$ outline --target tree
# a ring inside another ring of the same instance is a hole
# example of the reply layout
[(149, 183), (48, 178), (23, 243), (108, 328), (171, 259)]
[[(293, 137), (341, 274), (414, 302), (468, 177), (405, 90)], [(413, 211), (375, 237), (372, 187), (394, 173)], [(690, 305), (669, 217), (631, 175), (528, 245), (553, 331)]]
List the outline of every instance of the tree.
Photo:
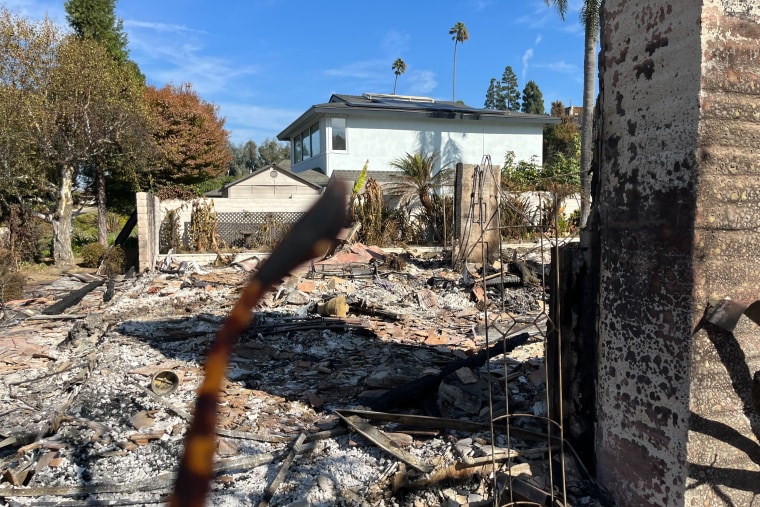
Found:
[(419, 153), (412, 154), (408, 153), (403, 157), (397, 158), (390, 163), (391, 167), (401, 170), (402, 174), (394, 178), (394, 182), (387, 186), (389, 194), (395, 196), (403, 206), (408, 206), (417, 198), (422, 206), (425, 217), (431, 226), (435, 223), (434, 206), (431, 194), (435, 193), (450, 180), (452, 171), (448, 169), (442, 169), (435, 173), (434, 172), (439, 159), (437, 151), (429, 154)]
[(179, 86), (167, 85), (160, 89), (150, 86), (146, 87), (145, 92), (151, 119), (150, 124), (150, 131), (156, 145), (157, 159), (151, 175), (155, 184), (193, 184), (222, 175), (228, 170), (231, 159), (231, 155), (228, 149), (229, 133), (224, 127), (225, 119), (218, 116), (218, 107), (201, 99), (188, 83)]
[(531, 79), (526, 85), (523, 91), (522, 100), (522, 112), (536, 114), (545, 114), (545, 109), (542, 94), (537, 84)]
[[(127, 36), (123, 30), (123, 22), (115, 16), (115, 6), (116, 0), (67, 0), (64, 5), (67, 13), (67, 20), (77, 36), (83, 40), (91, 40), (101, 44), (117, 64), (125, 66), (133, 72), (136, 79), (143, 83), (144, 79), (136, 64), (128, 59)], [(118, 165), (117, 160), (118, 156), (114, 153), (101, 155), (99, 163), (93, 166), (98, 208), (98, 242), (107, 247), (106, 201), (106, 169), (104, 165), (108, 159), (117, 165), (111, 167), (112, 172)], [(114, 144), (113, 149), (119, 149)]]
[(395, 77), (393, 93), (395, 96), (396, 92), (396, 88), (398, 76), (402, 74), (406, 71), (406, 65), (402, 58), (397, 58), (394, 62), (392, 66), (392, 70), (394, 71)]
[(15, 18), (6, 7), (0, 7), (0, 218), (7, 219), (13, 205), (29, 206), (33, 202), (44, 202), (50, 198), (49, 192), (50, 188), (44, 169), (38, 160), (37, 139), (34, 130), (34, 119), (40, 116), (43, 110), (44, 92), (48, 85), (51, 67), (54, 61), (54, 49), (61, 36), (54, 24), (48, 19), (35, 23), (23, 18)]
[(56, 264), (68, 265), (73, 259), (71, 248), (71, 192), (73, 183), (86, 166), (95, 164), (100, 166), (122, 153), (128, 157), (129, 144), (124, 141), (133, 135), (133, 131), (145, 122), (142, 84), (136, 80), (129, 68), (114, 61), (100, 44), (70, 36), (57, 48), (57, 64), (53, 71), (49, 96), (51, 101), (47, 104), (49, 133), (42, 138), (48, 160), (55, 169), (59, 191), (58, 205), (53, 216), (54, 240), (54, 257)]
[(551, 180), (554, 185), (554, 189), (561, 197), (576, 192), (579, 181), (580, 155), (580, 133), (577, 126), (565, 112), (564, 104), (560, 101), (553, 101), (551, 109), (551, 115), (562, 119), (561, 123), (546, 127), (544, 131), (544, 175)]
[(71, 241), (73, 201), (72, 187), (87, 166), (111, 153), (115, 145), (124, 145), (134, 124), (145, 123), (139, 116), (142, 92), (124, 67), (117, 64), (100, 44), (71, 35), (65, 36), (48, 20), (37, 24), (10, 16), (4, 9), (0, 18), (0, 33), (3, 39), (0, 44), (0, 66), (3, 70), (3, 91), (13, 95), (21, 105), (24, 117), (12, 117), (19, 131), (16, 135), (21, 149), (11, 154), (17, 166), (8, 167), (9, 172), (17, 172), (25, 167), (33, 168), (30, 174), (36, 177), (43, 175), (50, 191), (35, 203), (40, 216), (53, 225), (53, 257), (57, 266), (71, 265), (73, 258)]
[(518, 88), (518, 80), (511, 66), (507, 66), (502, 76), (501, 84), (502, 92), (506, 110), (513, 111), (520, 111), (520, 92)]
[(469, 33), (467, 28), (464, 23), (458, 22), (449, 30), (449, 34), (452, 35), (452, 39), (455, 43), (454, 51), (453, 78), (453, 90), (452, 101), (456, 101), (456, 63), (457, 47), (458, 43), (463, 43), (469, 39)]
[(484, 109), (498, 109), (497, 105), (499, 100), (497, 96), (501, 94), (501, 87), (499, 81), (495, 78), (491, 78), (490, 84), (486, 94), (486, 98), (484, 104)]
[(123, 21), (116, 18), (114, 11), (116, 0), (68, 0), (63, 4), (67, 13), (66, 19), (76, 35), (83, 39), (90, 39), (101, 42), (109, 54), (117, 61), (122, 63), (126, 62), (128, 56), (127, 43), (127, 37), (123, 30)]
[(256, 167), (262, 167), (269, 164), (274, 164), (290, 158), (290, 149), (288, 143), (282, 144), (273, 139), (266, 138), (258, 149), (259, 158), (258, 156), (259, 165)]
[[(580, 178), (581, 186), (580, 226), (584, 228), (590, 214), (591, 188), (590, 172), (593, 153), (593, 129), (594, 97), (596, 70), (596, 46), (598, 38), (600, 15), (601, 0), (584, 0), (581, 8), (580, 19), (584, 27), (584, 76), (583, 99), (583, 112), (581, 130)], [(564, 21), (567, 8), (567, 0), (545, 0), (547, 5), (555, 5)]]

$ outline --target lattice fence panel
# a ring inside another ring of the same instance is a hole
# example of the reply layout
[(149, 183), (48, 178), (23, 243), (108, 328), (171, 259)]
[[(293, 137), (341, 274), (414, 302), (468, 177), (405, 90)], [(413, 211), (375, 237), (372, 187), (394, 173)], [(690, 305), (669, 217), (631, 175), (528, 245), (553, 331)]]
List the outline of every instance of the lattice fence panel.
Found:
[(265, 213), (235, 212), (218, 213), (218, 236), (232, 247), (243, 247), (248, 248), (266, 246), (272, 247), (279, 241), (295, 222), (299, 220), (303, 214), (295, 212)]

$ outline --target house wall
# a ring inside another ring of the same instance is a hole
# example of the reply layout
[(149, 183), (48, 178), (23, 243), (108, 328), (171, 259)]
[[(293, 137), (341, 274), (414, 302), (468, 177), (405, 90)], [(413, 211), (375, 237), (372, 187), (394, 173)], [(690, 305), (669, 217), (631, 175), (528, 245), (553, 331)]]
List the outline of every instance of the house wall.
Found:
[(502, 122), (483, 120), (451, 120), (426, 118), (412, 119), (401, 119), (397, 116), (353, 115), (347, 118), (347, 152), (337, 152), (329, 150), (330, 131), (328, 127), (322, 136), (323, 149), (328, 148), (324, 154), (292, 166), (294, 173), (318, 167), (324, 169), (329, 177), (334, 170), (360, 170), (369, 159), (369, 170), (387, 171), (391, 169), (390, 162), (408, 153), (439, 151), (442, 166), (453, 169), (457, 162), (476, 165), (481, 163), (484, 155), (490, 155), (493, 165), (502, 165), (506, 151), (515, 151), (516, 159), (528, 161), (535, 156), (539, 164), (542, 163), (543, 126), (526, 124), (506, 125)]
[(269, 171), (266, 171), (246, 179), (226, 189), (227, 197), (233, 199), (290, 199), (293, 197), (308, 196), (312, 197), (320, 195), (320, 190), (313, 188), (291, 178), (276, 171), (277, 177), (272, 178)]
[(600, 64), (598, 183), (592, 216), (598, 227), (598, 298), (598, 341), (597, 470), (599, 481), (613, 492), (618, 506), (755, 505), (760, 491), (760, 410), (753, 398), (752, 374), (760, 369), (760, 331), (752, 322), (728, 332), (701, 320), (712, 298), (730, 297), (738, 301), (757, 300), (760, 275), (757, 254), (760, 248), (760, 48), (760, 4), (737, 0), (690, 0), (678, 3), (666, 0), (608, 0), (603, 3)]

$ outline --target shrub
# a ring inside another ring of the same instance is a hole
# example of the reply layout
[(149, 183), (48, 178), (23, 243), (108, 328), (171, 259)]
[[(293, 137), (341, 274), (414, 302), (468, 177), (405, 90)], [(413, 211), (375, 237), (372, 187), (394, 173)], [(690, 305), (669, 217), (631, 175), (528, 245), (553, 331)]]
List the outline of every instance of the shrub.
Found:
[(522, 240), (527, 239), (534, 228), (532, 224), (531, 216), (533, 215), (534, 211), (528, 197), (507, 193), (501, 201), (500, 208), (500, 223), (502, 231), (502, 237), (511, 240)]
[(122, 274), (125, 272), (126, 259), (126, 255), (125, 251), (122, 247), (117, 245), (118, 246), (113, 246), (105, 252), (104, 265), (105, 269), (105, 273), (109, 275)]
[(82, 266), (89, 268), (95, 268), (99, 267), (102, 258), (105, 253), (106, 249), (103, 245), (97, 242), (86, 244), (81, 250)]
[(11, 205), (8, 210), (7, 219), (8, 230), (7, 245), (8, 250), (4, 252), (3, 258), (9, 257), (14, 266), (18, 266), (25, 262), (33, 261), (38, 251), (38, 245), (41, 235), (40, 220), (36, 219), (28, 208), (18, 205)]
[(9, 250), (2, 248), (0, 251), (0, 306), (9, 301), (23, 297), (24, 290), (25, 278), (22, 274), (18, 272), (16, 264)]
[(127, 218), (120, 214), (108, 211), (106, 214), (106, 225), (108, 233), (118, 232), (121, 230), (126, 222)]

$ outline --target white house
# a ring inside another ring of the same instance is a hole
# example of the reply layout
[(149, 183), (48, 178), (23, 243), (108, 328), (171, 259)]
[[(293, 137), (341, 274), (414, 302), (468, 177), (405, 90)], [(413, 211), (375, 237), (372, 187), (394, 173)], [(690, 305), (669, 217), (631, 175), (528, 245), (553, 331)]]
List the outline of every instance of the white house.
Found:
[(390, 162), (408, 153), (427, 152), (438, 152), (440, 167), (453, 169), (458, 161), (467, 164), (480, 164), (485, 155), (490, 155), (493, 166), (502, 166), (507, 151), (514, 151), (516, 160), (536, 160), (542, 164), (543, 127), (560, 122), (559, 118), (549, 116), (506, 111), (472, 108), (459, 103), (437, 100), (429, 98), (366, 93), (361, 96), (334, 94), (327, 103), (314, 105), (276, 136), (281, 141), (289, 141), (291, 146), (291, 170), (295, 173), (314, 169), (329, 177), (342, 174), (356, 174), (369, 159), (369, 172), (386, 172), (392, 169)]

